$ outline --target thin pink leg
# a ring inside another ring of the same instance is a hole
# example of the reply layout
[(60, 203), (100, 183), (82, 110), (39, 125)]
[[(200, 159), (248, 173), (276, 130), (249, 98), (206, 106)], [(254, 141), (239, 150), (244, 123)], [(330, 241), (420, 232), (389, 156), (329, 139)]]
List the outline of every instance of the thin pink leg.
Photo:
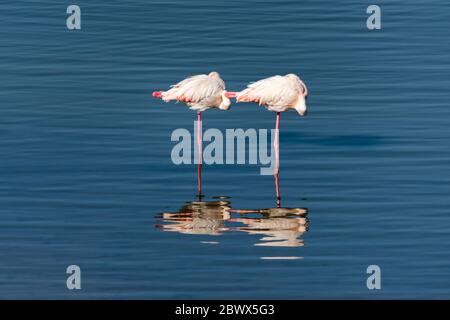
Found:
[(197, 136), (198, 156), (198, 195), (200, 198), (202, 194), (201, 191), (202, 187), (201, 182), (202, 161), (202, 129), (201, 114), (202, 113), (198, 112), (197, 131)]
[(279, 172), (279, 130), (280, 114), (281, 113), (277, 112), (276, 119), (275, 138), (274, 137), (275, 164), (274, 174), (278, 174)]
[(274, 137), (275, 165), (274, 172), (275, 184), (277, 200), (277, 207), (280, 207), (281, 198), (279, 188), (279, 136), (279, 130), (280, 114), (281, 113), (277, 112), (276, 118), (275, 139)]
[(277, 208), (280, 208), (281, 202), (281, 198), (279, 186), (279, 174), (275, 174), (274, 176), (275, 180), (275, 184), (277, 200), (277, 202), (276, 200)]

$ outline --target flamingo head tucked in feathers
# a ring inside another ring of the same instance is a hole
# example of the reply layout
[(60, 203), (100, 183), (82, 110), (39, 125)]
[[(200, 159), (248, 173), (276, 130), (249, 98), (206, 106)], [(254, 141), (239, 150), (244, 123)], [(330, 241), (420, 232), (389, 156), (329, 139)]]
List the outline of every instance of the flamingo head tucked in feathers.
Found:
[(308, 95), (308, 90), (305, 84), (304, 83), (297, 75), (293, 74), (288, 74), (284, 77), (290, 80), (295, 82), (297, 85), (301, 87), (301, 92), (298, 97), (298, 99), (295, 105), (294, 106), (295, 110), (299, 113), (300, 116), (306, 116), (307, 114), (307, 109), (306, 102)]
[(231, 100), (229, 99), (229, 95), (227, 91), (225, 90), (221, 93), (222, 101), (219, 106), (219, 109), (222, 110), (228, 110), (230, 108), (231, 104)]

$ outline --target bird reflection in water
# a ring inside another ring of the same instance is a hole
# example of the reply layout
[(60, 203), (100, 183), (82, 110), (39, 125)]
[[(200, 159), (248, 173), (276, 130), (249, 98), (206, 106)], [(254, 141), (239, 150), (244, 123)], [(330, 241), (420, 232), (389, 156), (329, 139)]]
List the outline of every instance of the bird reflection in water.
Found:
[(308, 208), (289, 208), (280, 206), (280, 199), (278, 189), (278, 183), (276, 180), (277, 190), (277, 207), (273, 208), (257, 209), (232, 209), (230, 198), (224, 197), (218, 197), (212, 201), (207, 201), (199, 199), (199, 201), (188, 202), (176, 212), (168, 212), (162, 213), (157, 216), (163, 222), (156, 226), (164, 231), (169, 231), (187, 234), (216, 235), (220, 235), (226, 232), (244, 232), (251, 235), (261, 235), (260, 242), (256, 243), (256, 246), (298, 247), (304, 245), (302, 235), (308, 231), (309, 222), (307, 217), (308, 213)]
[[(236, 218), (231, 219), (232, 222), (240, 222), (246, 226), (238, 227), (239, 231), (245, 232), (249, 234), (262, 235), (260, 242), (254, 245), (261, 246), (294, 247), (303, 246), (304, 243), (301, 237), (308, 229), (307, 209), (303, 208), (278, 208), (272, 208), (256, 210), (231, 210), (245, 217)], [(262, 217), (256, 218), (246, 217), (245, 214), (260, 214)]]
[(159, 217), (164, 222), (169, 224), (156, 225), (164, 231), (173, 231), (186, 234), (198, 234), (219, 235), (231, 229), (225, 225), (225, 221), (231, 220), (230, 208), (230, 201), (194, 201), (186, 203), (178, 212), (170, 212), (162, 213)]

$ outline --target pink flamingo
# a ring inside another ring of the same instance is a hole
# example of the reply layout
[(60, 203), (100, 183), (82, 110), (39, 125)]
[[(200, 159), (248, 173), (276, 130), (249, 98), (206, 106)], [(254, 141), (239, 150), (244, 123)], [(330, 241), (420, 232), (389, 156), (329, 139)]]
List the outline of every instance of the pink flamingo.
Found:
[(280, 199), (278, 179), (279, 169), (279, 132), (280, 112), (288, 111), (290, 109), (295, 109), (301, 116), (305, 116), (307, 113), (306, 101), (308, 94), (307, 88), (303, 81), (295, 74), (288, 74), (284, 76), (274, 76), (249, 84), (247, 88), (240, 92), (228, 92), (228, 97), (236, 97), (236, 102), (253, 102), (266, 107), (269, 111), (273, 111), (277, 113), (276, 118), (276, 127), (274, 140), (275, 154), (275, 167), (274, 172), (277, 196), (278, 202)]
[(231, 107), (230, 95), (225, 89), (225, 84), (218, 72), (212, 72), (207, 75), (206, 74), (191, 76), (174, 85), (167, 91), (156, 91), (152, 93), (153, 97), (161, 99), (166, 102), (174, 100), (178, 102), (182, 102), (189, 106), (191, 110), (197, 111), (198, 126), (197, 129), (198, 163), (198, 194), (201, 198), (201, 180), (202, 158), (202, 131), (201, 112), (205, 111), (212, 108), (217, 108), (221, 110), (227, 110)]

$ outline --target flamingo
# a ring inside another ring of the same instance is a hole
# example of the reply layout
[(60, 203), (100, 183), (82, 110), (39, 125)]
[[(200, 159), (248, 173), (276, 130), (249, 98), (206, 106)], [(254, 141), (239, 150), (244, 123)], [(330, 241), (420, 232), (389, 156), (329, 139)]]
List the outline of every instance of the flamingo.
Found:
[(274, 143), (275, 151), (275, 163), (274, 174), (276, 181), (277, 198), (279, 199), (278, 172), (279, 174), (279, 133), (280, 113), (292, 109), (296, 110), (300, 116), (306, 116), (307, 112), (306, 101), (308, 94), (308, 89), (302, 80), (296, 74), (288, 74), (284, 76), (278, 75), (263, 79), (248, 85), (246, 89), (240, 92), (228, 92), (228, 97), (235, 97), (237, 102), (254, 102), (265, 107), (270, 111), (276, 112), (276, 126)]
[(197, 117), (198, 125), (197, 129), (198, 163), (198, 196), (201, 197), (201, 180), (202, 158), (202, 131), (201, 112), (214, 108), (222, 110), (227, 110), (231, 107), (230, 95), (225, 89), (225, 84), (218, 72), (211, 72), (208, 74), (202, 74), (189, 77), (174, 85), (167, 91), (154, 91), (152, 94), (153, 97), (161, 99), (166, 102), (174, 100), (178, 102), (182, 102), (189, 106), (191, 110), (197, 111)]

